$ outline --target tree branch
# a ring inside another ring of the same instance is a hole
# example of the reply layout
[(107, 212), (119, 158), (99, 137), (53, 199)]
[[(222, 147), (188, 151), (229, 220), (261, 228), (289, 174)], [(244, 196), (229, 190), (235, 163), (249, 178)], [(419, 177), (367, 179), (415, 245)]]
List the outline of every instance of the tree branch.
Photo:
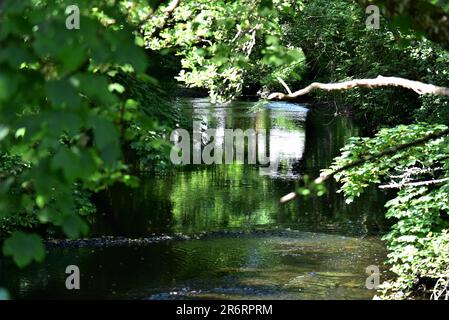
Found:
[(150, 37), (158, 37), (161, 32), (166, 26), (169, 21), (172, 17), (176, 8), (181, 4), (181, 0), (172, 0), (164, 10), (163, 9), (164, 18), (163, 22), (155, 28)]
[(282, 85), (286, 90), (290, 96), (291, 95), (293, 94), (290, 88), (289, 87), (281, 77), (277, 77), (277, 79)]
[(307, 94), (314, 90), (318, 89), (327, 91), (340, 90), (347, 90), (356, 87), (365, 87), (369, 88), (380, 87), (400, 87), (412, 90), (420, 95), (428, 94), (444, 96), (449, 96), (449, 88), (432, 85), (417, 81), (396, 77), (385, 77), (380, 75), (374, 79), (358, 79), (337, 83), (321, 83), (315, 82), (304, 88), (290, 94), (278, 93), (280, 92), (271, 93), (268, 97), (269, 100), (293, 100), (300, 96)]
[(315, 179), (315, 183), (320, 183), (325, 181), (337, 174), (346, 170), (359, 166), (364, 163), (369, 161), (376, 160), (380, 158), (388, 155), (392, 155), (402, 150), (410, 148), (441, 137), (449, 134), (449, 129), (446, 129), (439, 132), (436, 132), (410, 142), (398, 145), (372, 155), (366, 155), (359, 159), (328, 173), (322, 173), (319, 178)]
[(153, 16), (160, 6), (166, 2), (166, 0), (157, 0), (156, 2), (151, 9), (151, 10), (140, 22), (137, 26), (137, 30), (141, 30), (143, 26), (147, 23), (147, 19), (148, 20)]
[[(420, 145), (427, 142), (444, 136), (449, 134), (449, 129), (446, 129), (439, 132), (436, 132), (410, 142), (399, 145), (374, 154), (362, 156), (361, 158), (341, 167), (330, 172), (322, 172), (320, 176), (313, 181), (318, 184), (322, 183), (339, 173), (359, 166), (367, 162), (371, 161), (376, 160), (382, 157), (395, 154), (399, 151), (415, 146)], [(297, 194), (293, 192), (281, 198), (281, 204), (292, 200), (296, 198)]]
[(386, 185), (382, 185), (378, 187), (381, 189), (391, 189), (396, 188), (401, 189), (402, 187), (417, 186), (425, 186), (434, 184), (438, 184), (444, 182), (449, 181), (449, 178), (441, 178), (443, 179), (438, 179), (423, 181), (414, 182), (406, 183), (394, 183)]

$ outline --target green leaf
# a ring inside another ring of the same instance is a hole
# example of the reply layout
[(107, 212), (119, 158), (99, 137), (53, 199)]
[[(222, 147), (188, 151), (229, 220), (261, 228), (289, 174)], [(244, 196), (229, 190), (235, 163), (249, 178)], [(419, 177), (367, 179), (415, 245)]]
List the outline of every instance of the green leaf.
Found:
[(108, 86), (108, 90), (111, 92), (115, 91), (119, 93), (123, 93), (125, 90), (125, 89), (121, 84), (117, 83), (113, 83)]
[(119, 142), (119, 134), (117, 129), (112, 122), (105, 118), (96, 117), (90, 119), (89, 124), (94, 130), (94, 140), (96, 148), (100, 151), (103, 160), (110, 164), (117, 160), (120, 155)]
[(15, 136), (17, 138), (23, 138), (25, 136), (26, 132), (26, 128), (22, 127), (23, 128), (20, 128), (16, 131)]
[(62, 51), (59, 57), (63, 64), (66, 72), (69, 71), (69, 72), (77, 69), (85, 62), (87, 58), (87, 54), (86, 50), (87, 49), (82, 46), (66, 46)]
[(69, 237), (73, 239), (78, 238), (82, 235), (86, 235), (88, 231), (88, 225), (77, 215), (69, 215), (63, 220), (62, 227), (65, 234)]
[(6, 256), (12, 256), (14, 260), (18, 267), (22, 268), (30, 264), (34, 260), (38, 262), (42, 262), (45, 257), (45, 248), (41, 237), (35, 234), (28, 234), (21, 232), (16, 231), (8, 238), (4, 241), (3, 248), (3, 254)]
[(25, 62), (28, 63), (34, 62), (34, 57), (33, 59), (28, 49), (22, 47), (16, 46), (11, 46), (7, 48), (6, 48), (1, 51), (0, 52), (0, 61), (7, 61), (11, 67), (16, 68), (16, 69), (20, 68), (21, 64)]
[(73, 182), (77, 179), (87, 179), (96, 170), (95, 166), (94, 161), (89, 153), (84, 152), (80, 153), (68, 148), (62, 147), (58, 151), (54, 157), (51, 162), (51, 168), (54, 170), (62, 170), (67, 181)]
[(45, 205), (46, 204), (46, 200), (45, 196), (41, 195), (37, 195), (39, 196), (36, 196), (36, 203), (38, 207), (42, 209)]
[(77, 76), (80, 84), (80, 91), (94, 101), (104, 105), (111, 105), (117, 101), (116, 96), (110, 92), (109, 93), (108, 87), (109, 83), (106, 77), (97, 75), (89, 74), (82, 74)]
[(81, 100), (78, 93), (72, 85), (67, 81), (52, 81), (47, 84), (47, 91), (48, 97), (50, 101), (55, 107), (59, 107), (64, 106), (71, 108), (75, 108), (79, 106), (81, 102)]
[(117, 47), (117, 49), (114, 53), (115, 58), (117, 62), (124, 65), (128, 64), (132, 65), (135, 71), (139, 73), (144, 72), (147, 66), (147, 61), (145, 53), (143, 49), (136, 46), (132, 42), (126, 43), (121, 45)]
[(11, 94), (10, 89), (8, 85), (8, 80), (6, 76), (0, 75), (0, 101), (3, 101), (9, 98), (10, 94)]
[(74, 135), (79, 133), (79, 128), (83, 125), (83, 121), (79, 113), (75, 112), (71, 112), (68, 110), (63, 110), (55, 110), (41, 114), (41, 121), (48, 123), (48, 133), (51, 139), (54, 139), (55, 136), (60, 136), (62, 132), (66, 131), (70, 135)]
[(59, 169), (63, 171), (64, 175), (68, 181), (74, 181), (78, 175), (77, 173), (80, 169), (78, 163), (78, 158), (70, 149), (64, 148), (60, 148), (54, 157), (51, 162), (51, 168), (54, 170), (59, 170)]

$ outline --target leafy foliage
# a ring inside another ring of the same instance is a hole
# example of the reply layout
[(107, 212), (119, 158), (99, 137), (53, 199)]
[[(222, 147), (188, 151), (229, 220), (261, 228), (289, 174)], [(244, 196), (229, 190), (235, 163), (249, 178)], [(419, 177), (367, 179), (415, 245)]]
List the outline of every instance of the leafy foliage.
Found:
[[(249, 78), (266, 85), (274, 81), (273, 75), (294, 76), (298, 77), (303, 63), (303, 57), (301, 49), (288, 43), (283, 43), (283, 29), (280, 20), (282, 14), (288, 14), (299, 8), (301, 2), (297, 1), (259, 0), (254, 2), (245, 0), (231, 1), (182, 1), (171, 12), (161, 7), (143, 26), (147, 46), (154, 50), (173, 50), (181, 57), (182, 68), (177, 79), (192, 87), (202, 87), (207, 88), (213, 101), (231, 99), (241, 94)], [(257, 74), (257, 80), (253, 78)]]
[(171, 145), (168, 141), (171, 130), (177, 127), (187, 128), (191, 128), (191, 123), (187, 122), (188, 118), (185, 113), (182, 102), (170, 97), (167, 92), (173, 89), (171, 87), (165, 88), (151, 81), (134, 77), (126, 73), (120, 72), (113, 79), (124, 86), (127, 90), (126, 97), (128, 98), (126, 108), (123, 109), (122, 120), (126, 123), (123, 132), (127, 142), (127, 146), (125, 154), (127, 164), (133, 164), (139, 170), (153, 170), (160, 171), (165, 170), (170, 167), (170, 161), (169, 157)]
[[(365, 15), (363, 7), (348, 1), (303, 0), (169, 1), (79, 0), (81, 29), (69, 31), (65, 26), (67, 1), (26, 0), (18, 1), (8, 0), (0, 4), (0, 227), (4, 255), (12, 256), (20, 267), (43, 259), (45, 253), (41, 236), (25, 233), (33, 229), (47, 235), (62, 232), (73, 239), (88, 233), (88, 220), (97, 212), (91, 196), (117, 182), (135, 186), (139, 181), (131, 175), (132, 170), (163, 170), (169, 167), (167, 135), (175, 127), (189, 128), (180, 101), (175, 101), (166, 92), (170, 90), (158, 81), (158, 75), (148, 74), (149, 70), (164, 73), (163, 64), (175, 56), (181, 61), (177, 79), (189, 87), (207, 88), (213, 101), (227, 101), (248, 92), (262, 92), (279, 86), (279, 76), (293, 86), (312, 79), (327, 82), (392, 75), (448, 86), (449, 60), (445, 30), (446, 20), (439, 26), (430, 30), (429, 38), (439, 40), (440, 45), (424, 40), (422, 32), (429, 31), (429, 16), (419, 17), (404, 16), (388, 21), (382, 18), (380, 31), (364, 28)], [(449, 257), (448, 212), (448, 138), (444, 136), (400, 151), (392, 156), (378, 158), (336, 174), (349, 203), (369, 185), (382, 183), (400, 187), (399, 193), (387, 204), (387, 215), (396, 222), (386, 237), (390, 251), (389, 260), (398, 279), (384, 284), (384, 293), (399, 297), (407, 296), (427, 279), (435, 279), (447, 274)], [(364, 120), (368, 127), (380, 128), (386, 125), (409, 124), (381, 130), (373, 138), (353, 138), (332, 166), (333, 170), (399, 144), (410, 143), (421, 137), (446, 130), (449, 123), (448, 98), (425, 96), (418, 98), (412, 93), (393, 88), (376, 91), (362, 89), (336, 94), (322, 94), (318, 98), (338, 100), (352, 107), (358, 118)], [(444, 2), (418, 0), (428, 10), (444, 17), (449, 5)], [(324, 195), (324, 186), (307, 180), (297, 192), (306, 197), (312, 192)], [(386, 12), (410, 14), (408, 2), (398, 8), (393, 1), (384, 1)], [(411, 26), (422, 33), (410, 32)], [(433, 124), (415, 123), (423, 120)]]
[[(389, 262), (392, 266), (392, 271), (398, 275), (397, 279), (383, 284), (384, 293), (395, 298), (404, 298), (414, 292), (428, 279), (436, 280), (449, 272), (449, 239), (448, 235), (449, 221), (449, 204), (448, 200), (449, 184), (446, 179), (449, 166), (448, 153), (448, 136), (437, 139), (399, 151), (392, 156), (379, 158), (375, 161), (368, 161), (359, 166), (344, 171), (334, 177), (343, 184), (341, 188), (350, 203), (370, 184), (389, 183), (399, 188), (397, 195), (386, 204), (387, 210), (386, 217), (396, 221), (391, 230), (384, 238), (388, 243), (389, 255)], [(351, 142), (342, 149), (342, 155), (336, 159), (330, 170), (335, 170), (359, 159), (400, 144), (411, 143), (421, 137), (440, 132), (448, 127), (440, 125), (416, 124), (408, 126), (398, 126), (391, 129), (383, 129), (373, 138), (352, 138)]]
[(24, 267), (34, 260), (38, 262), (42, 262), (45, 256), (45, 250), (44, 246), (40, 237), (34, 234), (27, 235), (27, 234), (20, 232), (14, 232), (12, 236), (5, 241), (3, 247), (3, 253), (8, 256), (8, 255), (13, 256), (16, 264), (20, 267)]
[[(419, 34), (401, 31), (402, 27), (387, 20), (381, 14), (380, 29), (371, 29), (364, 26), (367, 16), (363, 6), (343, 0), (330, 1), (312, 0), (287, 23), (288, 37), (293, 44), (303, 49), (309, 71), (306, 81), (337, 82), (353, 79), (374, 78), (379, 75), (404, 77), (443, 86), (447, 85), (447, 72), (448, 58), (447, 51), (443, 50), (440, 45), (432, 43)], [(423, 96), (420, 101), (414, 93), (407, 90), (396, 88), (385, 88), (381, 90), (372, 90), (364, 88), (359, 88), (346, 91), (328, 93), (324, 92), (316, 92), (317, 97), (325, 102), (335, 100), (355, 113), (357, 119), (365, 124), (367, 131), (373, 131), (387, 125), (395, 125), (401, 123), (410, 123), (414, 121), (429, 121), (429, 115), (438, 123), (449, 123), (445, 106), (446, 97)], [(294, 83), (290, 82), (291, 86), (300, 87), (306, 83)]]
[[(3, 5), (0, 18), (2, 26), (0, 33), (0, 94), (1, 152), (8, 151), (8, 162), (2, 162), (1, 193), (1, 218), (8, 218), (19, 212), (28, 219), (61, 227), (68, 237), (76, 237), (87, 233), (87, 225), (77, 212), (85, 214), (92, 211), (91, 204), (79, 198), (87, 199), (79, 193), (74, 196), (75, 184), (79, 190), (97, 191), (116, 181), (127, 183), (133, 182), (121, 155), (121, 128), (124, 124), (120, 111), (130, 106), (122, 96), (124, 89), (110, 78), (118, 71), (140, 74), (146, 70), (147, 60), (143, 49), (136, 45), (133, 30), (126, 22), (126, 16), (114, 8), (117, 1), (78, 1), (81, 13), (81, 29), (68, 31), (65, 26), (65, 8), (72, 3), (65, 1), (6, 1)], [(22, 267), (33, 259), (42, 260), (40, 237), (13, 232), (12, 237), (4, 242), (4, 254), (13, 255), (16, 262)], [(36, 252), (34, 256), (27, 252), (26, 247), (35, 248)]]

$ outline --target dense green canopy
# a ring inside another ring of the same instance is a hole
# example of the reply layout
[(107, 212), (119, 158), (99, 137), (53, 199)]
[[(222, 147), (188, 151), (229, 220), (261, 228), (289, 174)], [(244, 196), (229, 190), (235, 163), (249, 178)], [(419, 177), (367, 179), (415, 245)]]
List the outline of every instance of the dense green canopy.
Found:
[[(375, 77), (379, 75), (401, 77), (445, 87), (449, 87), (449, 2), (428, 0), (400, 1), (289, 0), (179, 1), (78, 0), (80, 28), (67, 28), (67, 19), (76, 19), (77, 11), (66, 9), (74, 3), (67, 0), (8, 0), (0, 2), (0, 233), (4, 255), (11, 256), (19, 267), (25, 267), (33, 261), (43, 261), (45, 254), (43, 239), (50, 235), (76, 238), (89, 235), (89, 222), (97, 213), (92, 196), (114, 184), (138, 185), (135, 171), (161, 172), (171, 169), (169, 132), (178, 126), (189, 129), (181, 103), (175, 99), (174, 92), (180, 86), (207, 90), (212, 102), (225, 102), (247, 95), (264, 98), (272, 91), (297, 89), (313, 81), (332, 82)], [(335, 171), (358, 160), (357, 165), (341, 171), (335, 176), (349, 202), (371, 184), (400, 189), (387, 204), (386, 215), (395, 222), (386, 238), (391, 268), (398, 278), (383, 285), (385, 297), (403, 298), (412, 294), (424, 279), (437, 279), (447, 275), (449, 268), (449, 209), (448, 152), (449, 98), (427, 95), (418, 97), (412, 92), (396, 88), (369, 89), (361, 88), (350, 91), (314, 93), (308, 97), (324, 102), (333, 101), (346, 108), (366, 125), (364, 132), (370, 138), (353, 138), (330, 168)], [(366, 7), (369, 3), (380, 6), (380, 29), (366, 27)], [(369, 157), (373, 154), (401, 144), (409, 144), (390, 157)], [(323, 193), (324, 188), (313, 183), (293, 192), (310, 196), (310, 190)], [(417, 146), (411, 142), (429, 135), (436, 135)]]

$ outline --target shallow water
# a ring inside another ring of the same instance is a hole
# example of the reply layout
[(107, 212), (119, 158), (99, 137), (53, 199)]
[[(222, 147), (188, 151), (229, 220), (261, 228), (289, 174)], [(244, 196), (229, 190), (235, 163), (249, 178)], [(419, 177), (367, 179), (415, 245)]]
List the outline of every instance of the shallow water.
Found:
[[(44, 264), (34, 265), (20, 276), (7, 281), (8, 287), (19, 289), (15, 294), (23, 298), (89, 298), (190, 299), (213, 299), (217, 298), (230, 299), (346, 299), (350, 298), (367, 299), (373, 297), (373, 292), (365, 288), (365, 276), (364, 269), (369, 265), (380, 265), (383, 259), (383, 245), (375, 238), (363, 238), (294, 231), (281, 236), (267, 235), (232, 237), (219, 237), (211, 239), (160, 243), (145, 247), (111, 247), (95, 249), (86, 248), (57, 249), (51, 250)], [(71, 291), (65, 289), (65, 267), (70, 264), (77, 264), (81, 271), (81, 290)]]
[[(365, 269), (372, 264), (384, 271), (385, 249), (379, 238), (385, 227), (382, 211), (383, 197), (372, 190), (352, 205), (346, 205), (331, 183), (325, 197), (300, 199), (285, 205), (279, 204), (279, 198), (293, 190), (303, 175), (316, 176), (321, 168), (325, 168), (350, 136), (358, 134), (358, 130), (349, 119), (328, 115), (324, 109), (307, 113), (305, 106), (288, 103), (272, 103), (255, 112), (250, 112), (254, 102), (237, 102), (227, 106), (213, 106), (203, 99), (194, 99), (190, 105), (192, 118), (203, 120), (203, 127), (221, 130), (228, 128), (267, 130), (270, 159), (279, 161), (280, 165), (262, 176), (258, 165), (231, 164), (186, 166), (174, 174), (155, 177), (141, 176), (142, 185), (137, 189), (130, 189), (119, 186), (112, 188), (98, 199), (100, 213), (93, 222), (93, 235), (109, 235), (135, 238), (161, 234), (196, 234), (207, 231), (215, 235), (199, 240), (169, 241), (143, 246), (116, 246), (100, 248), (50, 248), (45, 263), (35, 264), (24, 270), (17, 270), (9, 260), (0, 260), (0, 286), (7, 287), (15, 298), (121, 298), (144, 299), (201, 299), (205, 298), (282, 299), (371, 299), (375, 293), (365, 287)], [(79, 266), (81, 273), (81, 290), (70, 291), (65, 289), (65, 267), (72, 264)], [(227, 236), (219, 230), (274, 230)]]

